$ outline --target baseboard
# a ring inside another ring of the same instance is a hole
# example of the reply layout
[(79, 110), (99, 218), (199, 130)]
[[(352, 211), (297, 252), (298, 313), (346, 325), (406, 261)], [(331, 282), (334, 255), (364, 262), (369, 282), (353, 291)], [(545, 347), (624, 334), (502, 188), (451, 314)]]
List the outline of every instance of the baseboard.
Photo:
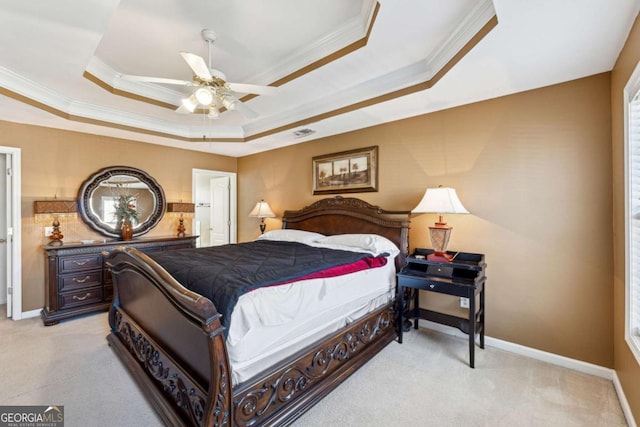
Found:
[(623, 389), (620, 383), (616, 372), (614, 370), (613, 377), (613, 384), (617, 394), (623, 412), (627, 421), (628, 427), (637, 427), (634, 417)]
[[(520, 345), (494, 338), (485, 335), (485, 345), (514, 353), (545, 362), (609, 380), (613, 380), (614, 376), (614, 370), (612, 369), (574, 359)], [(438, 331), (445, 334), (468, 339), (467, 335), (457, 329), (425, 320), (420, 320), (419, 325), (427, 329)]]
[[(485, 335), (485, 345), (507, 351), (527, 357), (595, 376), (603, 378), (612, 381), (616, 392), (624, 415), (629, 427), (638, 427), (615, 370), (597, 365), (562, 356), (494, 338)], [(425, 320), (419, 320), (420, 327), (461, 338), (468, 339), (467, 335), (457, 329)]]
[(35, 309), (37, 310), (33, 310), (21, 313), (21, 319), (33, 318), (34, 317), (39, 317), (41, 313), (42, 309)]

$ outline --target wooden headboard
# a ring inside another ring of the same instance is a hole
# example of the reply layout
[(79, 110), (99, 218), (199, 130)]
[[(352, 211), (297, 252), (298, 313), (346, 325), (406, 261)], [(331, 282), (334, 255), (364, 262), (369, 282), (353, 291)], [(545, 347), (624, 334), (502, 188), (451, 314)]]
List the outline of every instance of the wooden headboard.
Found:
[(356, 198), (346, 198), (338, 196), (332, 198), (322, 199), (300, 210), (288, 210), (284, 212), (282, 227), (286, 229), (294, 229), (312, 231), (328, 235), (356, 233), (378, 234), (387, 238), (396, 244), (400, 250), (400, 254), (396, 257), (396, 266), (398, 270), (404, 266), (408, 251), (408, 235), (410, 211), (388, 211)]

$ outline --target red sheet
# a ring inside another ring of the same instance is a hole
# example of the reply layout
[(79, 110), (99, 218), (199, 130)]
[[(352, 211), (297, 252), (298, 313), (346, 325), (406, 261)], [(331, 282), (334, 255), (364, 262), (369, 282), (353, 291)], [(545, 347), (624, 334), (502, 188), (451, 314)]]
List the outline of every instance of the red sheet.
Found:
[(338, 266), (310, 274), (294, 279), (273, 284), (268, 287), (277, 286), (299, 281), (311, 279), (335, 277), (360, 271), (384, 266), (388, 261), (386, 257), (380, 256), (376, 257), (368, 257), (349, 264)]

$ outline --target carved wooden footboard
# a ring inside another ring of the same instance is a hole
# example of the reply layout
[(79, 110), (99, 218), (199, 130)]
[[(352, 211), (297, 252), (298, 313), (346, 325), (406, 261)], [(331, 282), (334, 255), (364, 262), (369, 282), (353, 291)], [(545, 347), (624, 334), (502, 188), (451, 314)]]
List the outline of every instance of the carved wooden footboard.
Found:
[[(106, 256), (114, 280), (114, 298), (109, 315), (111, 330), (107, 340), (167, 425), (222, 426), (288, 425), (316, 403), (395, 338), (393, 301), (281, 362), (253, 380), (232, 387), (230, 366), (219, 314), (210, 300), (185, 288), (150, 258), (132, 247), (121, 247)], [(348, 223), (352, 233), (363, 228), (354, 227), (354, 215), (367, 226), (364, 232), (385, 235), (398, 244), (404, 257), (407, 247), (408, 213), (384, 211), (356, 199), (334, 198), (319, 202), (300, 211), (288, 211), (284, 218), (290, 217), (296, 228), (305, 229), (304, 214), (308, 213), (313, 223), (311, 229), (328, 235), (348, 232), (335, 227), (336, 217), (342, 209), (350, 213)], [(322, 226), (317, 213), (322, 207), (317, 204), (330, 204), (331, 229)], [(388, 219), (399, 214), (401, 219)]]
[(112, 347), (130, 371), (158, 412), (168, 425), (222, 426), (230, 425), (231, 407), (231, 393), (230, 368), (218, 313), (210, 300), (184, 288), (146, 255), (132, 248), (115, 249), (107, 258), (114, 281), (114, 298), (109, 315), (111, 330), (108, 340)]

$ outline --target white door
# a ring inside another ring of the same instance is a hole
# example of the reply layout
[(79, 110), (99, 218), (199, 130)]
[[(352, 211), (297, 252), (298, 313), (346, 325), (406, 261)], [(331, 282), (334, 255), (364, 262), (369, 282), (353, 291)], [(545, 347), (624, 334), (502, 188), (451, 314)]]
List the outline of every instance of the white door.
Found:
[[(7, 315), (16, 320), (22, 319), (24, 315), (22, 311), (21, 238), (21, 182), (20, 178), (21, 170), (21, 149), (14, 147), (0, 146), (0, 156), (1, 160), (0, 167), (0, 196), (0, 239), (5, 241), (0, 244), (0, 300), (7, 301)], [(40, 310), (34, 310), (26, 315), (35, 316), (39, 315)]]
[(193, 189), (193, 199), (196, 206), (193, 227), (194, 233), (200, 236), (197, 240), (197, 247), (203, 247), (237, 242), (237, 207), (237, 178), (236, 173), (197, 169), (193, 169), (192, 181)]
[(211, 202), (210, 217), (210, 245), (213, 246), (228, 244), (230, 235), (230, 212), (229, 207), (230, 199), (229, 195), (230, 191), (230, 178), (227, 176), (212, 178), (210, 181)]
[(10, 213), (10, 197), (7, 197), (8, 182), (7, 177), (7, 154), (2, 153), (0, 156), (0, 199), (4, 208), (0, 210), (0, 273), (0, 305), (7, 304), (7, 317), (11, 317), (11, 299), (8, 293), (8, 284), (11, 276), (9, 268), (11, 265), (6, 255), (11, 252), (7, 250), (7, 218)]

